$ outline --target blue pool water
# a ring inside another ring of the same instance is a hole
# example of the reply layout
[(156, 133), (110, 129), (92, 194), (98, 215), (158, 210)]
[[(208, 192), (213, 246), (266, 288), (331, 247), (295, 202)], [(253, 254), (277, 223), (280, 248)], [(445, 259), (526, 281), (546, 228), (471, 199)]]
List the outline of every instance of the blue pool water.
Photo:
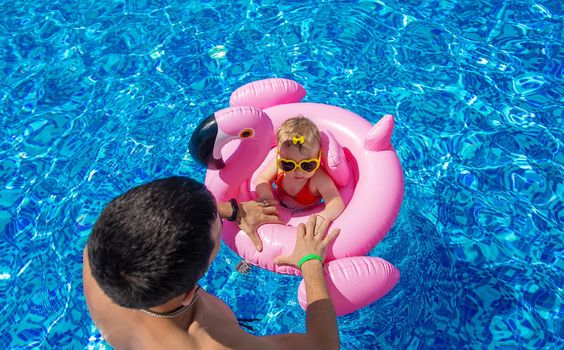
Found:
[[(288, 2), (272, 1), (14, 1), (0, 0), (0, 349), (109, 349), (94, 326), (84, 303), (81, 278), (82, 250), (95, 220), (107, 201), (133, 186), (160, 177), (179, 174), (203, 178), (203, 171), (187, 154), (187, 140), (199, 119), (226, 105), (231, 91), (246, 82), (269, 77), (287, 77), (302, 83), (308, 91), (306, 100), (343, 106), (375, 122), (387, 112), (397, 116), (393, 140), (405, 172), (405, 199), (396, 223), (384, 240), (370, 253), (394, 263), (403, 273), (398, 285), (385, 298), (353, 314), (338, 318), (343, 349), (564, 349), (563, 293), (564, 279), (563, 244), (564, 198), (563, 105), (564, 29), (561, 1), (412, 0)], [(299, 278), (273, 274), (256, 268), (244, 276), (233, 270), (240, 259), (223, 246), (216, 262), (202, 282), (205, 287), (228, 303), (246, 328), (257, 335), (304, 331), (304, 315), (295, 298)]]

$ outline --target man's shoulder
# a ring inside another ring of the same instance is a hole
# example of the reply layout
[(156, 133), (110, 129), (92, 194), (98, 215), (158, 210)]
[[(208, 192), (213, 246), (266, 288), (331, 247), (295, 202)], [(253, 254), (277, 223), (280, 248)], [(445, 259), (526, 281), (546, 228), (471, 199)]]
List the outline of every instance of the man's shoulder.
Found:
[(228, 305), (218, 298), (210, 294), (206, 293), (201, 297), (196, 305), (196, 311), (193, 319), (187, 330), (189, 336), (199, 349), (221, 350), (228, 349), (244, 349), (243, 345), (251, 335), (247, 333), (241, 328), (235, 315)]

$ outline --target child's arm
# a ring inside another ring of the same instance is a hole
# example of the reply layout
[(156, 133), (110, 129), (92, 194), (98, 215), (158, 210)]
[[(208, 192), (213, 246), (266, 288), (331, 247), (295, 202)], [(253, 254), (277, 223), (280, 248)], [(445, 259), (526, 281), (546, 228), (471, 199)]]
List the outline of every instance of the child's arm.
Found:
[(325, 209), (318, 214), (327, 220), (332, 221), (338, 217), (341, 214), (345, 207), (344, 201), (343, 201), (339, 191), (331, 178), (327, 173), (323, 171), (319, 171), (316, 175), (317, 178), (315, 183), (317, 190), (323, 198), (325, 202)]
[(255, 190), (257, 197), (257, 201), (259, 201), (273, 198), (272, 183), (277, 174), (278, 169), (277, 168), (275, 160), (265, 168), (255, 180)]
[(330, 176), (323, 170), (315, 174), (317, 178), (315, 182), (318, 191), (325, 201), (325, 208), (317, 216), (315, 233), (319, 232), (324, 233), (327, 229), (328, 225), (342, 213), (345, 207), (344, 202), (336, 186)]

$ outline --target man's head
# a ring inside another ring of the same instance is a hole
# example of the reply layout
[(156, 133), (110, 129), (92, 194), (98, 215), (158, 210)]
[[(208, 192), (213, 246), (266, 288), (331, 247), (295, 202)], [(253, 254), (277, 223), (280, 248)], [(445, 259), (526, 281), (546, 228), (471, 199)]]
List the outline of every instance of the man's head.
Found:
[(192, 289), (208, 267), (212, 253), (218, 244), (212, 234), (212, 227), (217, 229), (218, 213), (214, 198), (201, 183), (186, 177), (172, 177), (155, 181), (134, 188), (110, 202), (97, 220), (87, 243), (89, 264), (94, 278), (102, 290), (118, 305), (131, 308), (148, 308), (160, 305)]

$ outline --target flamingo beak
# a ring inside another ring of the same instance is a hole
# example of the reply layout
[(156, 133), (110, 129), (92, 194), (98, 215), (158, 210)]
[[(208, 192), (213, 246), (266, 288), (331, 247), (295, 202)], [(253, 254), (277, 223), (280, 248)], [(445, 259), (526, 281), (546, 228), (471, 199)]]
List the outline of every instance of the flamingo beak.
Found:
[(189, 154), (198, 162), (209, 169), (215, 170), (223, 168), (226, 165), (220, 157), (214, 157), (215, 145), (218, 134), (218, 126), (214, 113), (201, 122), (196, 128), (193, 133), (189, 143)]

